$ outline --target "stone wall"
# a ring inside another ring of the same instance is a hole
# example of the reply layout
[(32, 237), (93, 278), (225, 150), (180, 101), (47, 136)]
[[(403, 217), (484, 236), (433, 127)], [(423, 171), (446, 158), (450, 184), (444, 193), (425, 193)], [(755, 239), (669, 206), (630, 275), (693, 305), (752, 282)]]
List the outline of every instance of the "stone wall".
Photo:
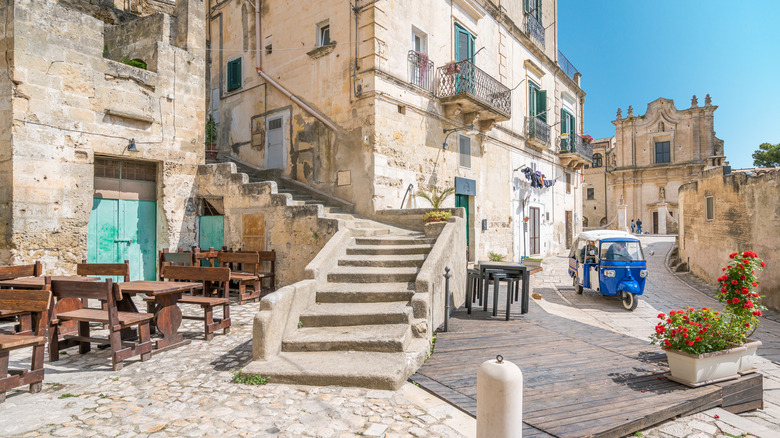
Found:
[(222, 200), (224, 219), (224, 244), (230, 248), (241, 248), (255, 250), (276, 250), (276, 284), (278, 288), (289, 285), (304, 279), (306, 266), (338, 230), (338, 220), (322, 218), (321, 205), (309, 205), (293, 206), (290, 194), (277, 194), (276, 184), (272, 182), (249, 183), (247, 174), (237, 173), (234, 162), (199, 166), (198, 172), (198, 196), (210, 198), (218, 197)]
[(130, 59), (140, 59), (147, 63), (147, 70), (152, 71), (157, 71), (157, 41), (170, 41), (170, 20), (164, 14), (156, 14), (134, 20), (124, 24), (106, 27), (104, 37), (104, 57), (119, 61), (126, 57)]
[[(139, 69), (103, 58), (105, 23), (76, 9), (53, 2), (14, 0), (12, 74), (16, 87), (12, 102), (14, 125), (12, 129), (13, 198), (10, 241), (1, 248), (7, 253), (5, 263), (25, 263), (42, 259), (46, 273), (72, 273), (73, 265), (87, 257), (87, 227), (92, 206), (95, 155), (158, 162), (157, 195), (157, 247), (191, 246), (195, 241), (195, 211), (192, 195), (197, 163), (203, 161), (204, 96), (201, 90), (205, 65), (202, 57), (172, 46), (168, 33), (157, 35), (157, 72)], [(158, 29), (171, 29), (171, 19), (168, 15), (148, 20), (161, 24)], [(140, 152), (126, 151), (130, 139), (134, 139)]]
[[(713, 291), (717, 290), (714, 281), (722, 274), (721, 268), (726, 265), (732, 252), (754, 251), (766, 262), (767, 268), (757, 276), (760, 282), (758, 293), (765, 295), (764, 304), (776, 310), (780, 309), (780, 255), (780, 171), (775, 170), (759, 176), (750, 177), (744, 172), (738, 171), (729, 175), (723, 175), (723, 169), (714, 169), (705, 172), (699, 181), (683, 185), (678, 192), (681, 211), (681, 225), (678, 242), (681, 261), (688, 263), (692, 273), (713, 284)], [(714, 203), (714, 219), (709, 221), (706, 217), (706, 198), (712, 196)]]
[[(9, 249), (12, 231), (13, 170), (12, 151), (12, 135), (13, 114), (12, 103), (13, 87), (12, 78), (7, 75), (0, 75), (0, 265), (9, 264), (11, 255)], [(13, 6), (11, 2), (5, 1), (0, 4), (0, 51), (7, 55), (0, 58), (0, 67), (1, 71), (7, 71), (13, 63), (13, 47), (14, 43), (13, 20), (8, 20), (9, 16), (13, 15)]]

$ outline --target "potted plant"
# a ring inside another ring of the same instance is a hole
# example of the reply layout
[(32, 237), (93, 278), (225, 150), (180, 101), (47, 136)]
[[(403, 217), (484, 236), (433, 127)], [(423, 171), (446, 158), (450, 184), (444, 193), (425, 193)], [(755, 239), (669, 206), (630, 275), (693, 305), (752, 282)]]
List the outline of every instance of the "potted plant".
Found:
[(583, 143), (588, 144), (590, 144), (593, 140), (592, 136), (586, 134), (582, 136), (582, 139)]
[(460, 64), (454, 61), (444, 65), (444, 74), (448, 76), (453, 75), (460, 72)]
[(210, 113), (206, 121), (205, 132), (205, 139), (206, 155), (206, 159), (210, 160), (214, 160), (217, 158), (218, 150), (216, 150), (216, 135), (217, 133), (215, 120)]
[(434, 185), (430, 193), (419, 189), (415, 196), (425, 199), (430, 203), (434, 210), (427, 213), (423, 216), (423, 220), (426, 237), (437, 237), (446, 224), (446, 221), (453, 215), (448, 211), (441, 211), (440, 206), (454, 191), (454, 187), (448, 187), (440, 192)]
[(751, 372), (756, 349), (761, 345), (760, 341), (752, 341), (747, 338), (756, 328), (764, 307), (759, 302), (761, 297), (751, 289), (758, 285), (754, 272), (765, 266), (753, 251), (730, 254), (732, 261), (723, 269), (724, 275), (717, 280), (722, 284), (718, 298), (727, 305), (722, 313), (708, 308), (670, 311), (668, 316), (662, 313), (657, 316), (660, 320), (651, 339), (653, 344), (660, 344), (666, 353), (670, 370), (670, 379), (694, 387), (739, 377), (739, 373)]

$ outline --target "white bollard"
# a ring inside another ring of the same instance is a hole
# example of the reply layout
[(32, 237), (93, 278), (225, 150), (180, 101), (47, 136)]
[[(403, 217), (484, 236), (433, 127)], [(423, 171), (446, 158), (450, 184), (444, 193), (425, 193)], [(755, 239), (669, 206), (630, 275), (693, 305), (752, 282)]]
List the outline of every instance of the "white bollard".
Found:
[(486, 361), (479, 367), (477, 381), (477, 438), (517, 438), (522, 436), (522, 406), (523, 384), (522, 372), (514, 363), (506, 361), (500, 355), (494, 360)]

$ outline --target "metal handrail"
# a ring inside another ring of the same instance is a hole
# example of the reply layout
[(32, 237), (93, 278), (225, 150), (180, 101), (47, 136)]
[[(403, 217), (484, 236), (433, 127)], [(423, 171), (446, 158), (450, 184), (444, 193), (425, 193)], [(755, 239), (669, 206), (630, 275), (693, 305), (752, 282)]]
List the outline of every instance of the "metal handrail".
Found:
[(551, 127), (544, 121), (536, 117), (526, 117), (525, 127), (527, 139), (535, 139), (545, 144), (549, 144)]
[(441, 98), (463, 94), (467, 94), (510, 117), (511, 115), (511, 90), (500, 82), (467, 60), (448, 64), (437, 69), (439, 79), (437, 96)]
[(402, 209), (404, 208), (405, 200), (407, 196), (410, 192), (413, 192), (414, 188), (413, 184), (410, 183), (403, 197), (400, 209)]
[(558, 62), (560, 66), (568, 76), (573, 80), (575, 76), (579, 72), (563, 54), (559, 49), (558, 51)]
[(408, 77), (409, 83), (413, 85), (434, 94), (435, 82), (435, 76), (434, 63), (428, 57), (427, 53), (410, 50), (407, 55), (408, 65)]

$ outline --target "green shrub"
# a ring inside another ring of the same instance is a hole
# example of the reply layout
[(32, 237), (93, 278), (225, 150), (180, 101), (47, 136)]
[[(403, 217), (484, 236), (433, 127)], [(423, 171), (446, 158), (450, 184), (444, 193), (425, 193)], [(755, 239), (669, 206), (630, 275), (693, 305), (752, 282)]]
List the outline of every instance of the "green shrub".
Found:
[(270, 377), (263, 377), (258, 374), (248, 374), (242, 373), (240, 369), (239, 371), (232, 372), (233, 378), (232, 383), (236, 383), (257, 386), (265, 385), (270, 381)]
[(439, 222), (446, 221), (453, 215), (448, 211), (435, 210), (437, 211), (433, 211), (426, 213), (423, 217), (423, 222), (426, 223)]
[(127, 55), (118, 61), (127, 65), (138, 68), (146, 70), (147, 68), (147, 63), (139, 58), (129, 59), (129, 55), (128, 57)]
[(489, 259), (490, 261), (499, 262), (503, 262), (505, 259), (506, 258), (502, 255), (491, 251), (490, 253), (489, 251)]

